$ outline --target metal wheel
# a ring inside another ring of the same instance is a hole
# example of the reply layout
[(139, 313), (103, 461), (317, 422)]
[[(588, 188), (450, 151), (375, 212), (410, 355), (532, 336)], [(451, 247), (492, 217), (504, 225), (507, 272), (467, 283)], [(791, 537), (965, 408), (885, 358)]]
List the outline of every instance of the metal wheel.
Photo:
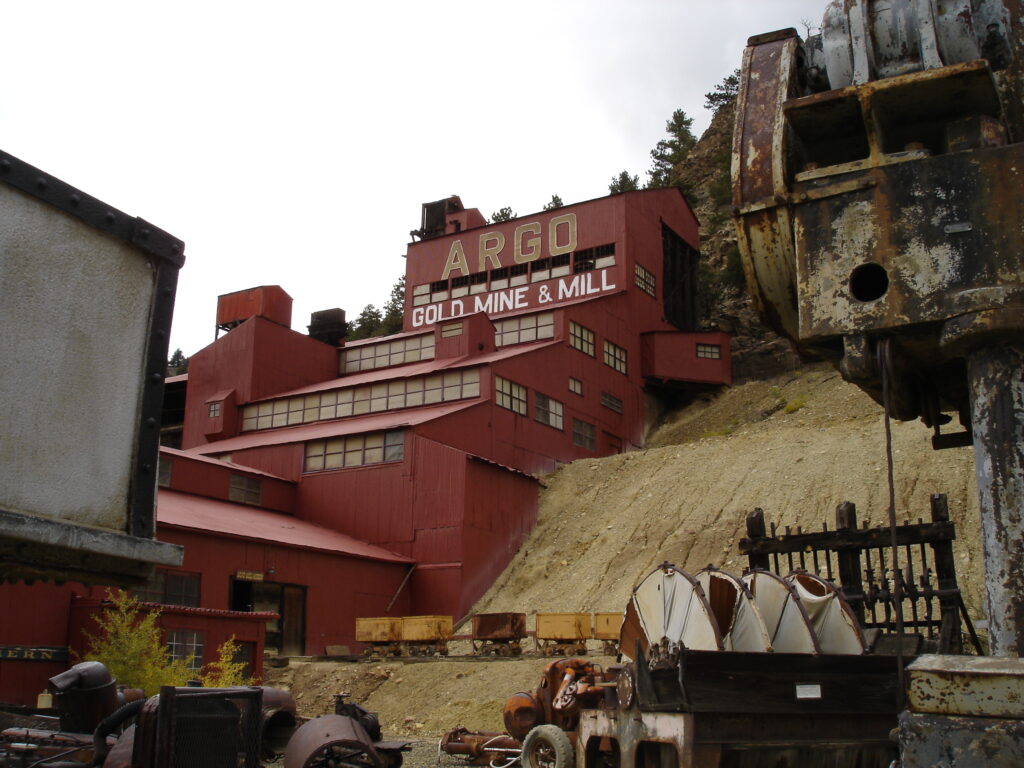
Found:
[(525, 768), (571, 768), (574, 764), (574, 748), (566, 733), (554, 725), (545, 724), (534, 727), (527, 735), (523, 742), (522, 761)]

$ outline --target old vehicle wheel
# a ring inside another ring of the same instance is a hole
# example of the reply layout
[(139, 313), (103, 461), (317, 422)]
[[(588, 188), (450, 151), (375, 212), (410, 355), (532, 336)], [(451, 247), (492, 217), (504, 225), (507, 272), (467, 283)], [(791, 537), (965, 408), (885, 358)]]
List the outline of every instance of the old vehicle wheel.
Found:
[(555, 725), (546, 724), (534, 727), (526, 736), (523, 743), (522, 761), (525, 768), (572, 768), (574, 761), (574, 748), (567, 734)]

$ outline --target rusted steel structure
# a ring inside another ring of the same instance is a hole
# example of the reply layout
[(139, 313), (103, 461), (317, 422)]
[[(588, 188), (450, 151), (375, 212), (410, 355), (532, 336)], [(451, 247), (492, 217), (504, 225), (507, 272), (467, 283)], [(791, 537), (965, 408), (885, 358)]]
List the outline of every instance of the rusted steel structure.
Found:
[[(752, 37), (745, 52), (733, 145), (733, 202), (747, 282), (764, 319), (807, 355), (831, 360), (846, 378), (874, 396), (894, 419), (921, 419), (935, 430), (935, 448), (974, 444), (982, 517), (990, 637), (995, 653), (1018, 656), (1024, 649), (1024, 488), (1024, 394), (1022, 390), (1024, 306), (1022, 159), (1024, 134), (1020, 82), (1024, 57), (1015, 32), (1022, 16), (1019, 2), (934, 3), (837, 0), (828, 6), (821, 36), (803, 42), (793, 29)], [(941, 433), (951, 411), (959, 416), (963, 432)]]

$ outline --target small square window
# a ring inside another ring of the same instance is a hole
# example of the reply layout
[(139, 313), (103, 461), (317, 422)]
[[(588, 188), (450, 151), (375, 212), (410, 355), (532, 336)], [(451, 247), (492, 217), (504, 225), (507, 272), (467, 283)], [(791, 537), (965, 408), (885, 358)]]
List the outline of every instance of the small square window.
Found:
[(698, 359), (699, 358), (714, 359), (721, 359), (721, 345), (705, 344), (698, 343), (696, 349)]
[(573, 444), (577, 446), (585, 448), (592, 451), (595, 450), (595, 429), (594, 425), (575, 418), (573, 418)]
[(578, 379), (573, 377), (569, 377), (568, 383), (568, 387), (569, 391), (580, 396), (583, 396), (583, 382)]
[(218, 418), (221, 414), (221, 402), (214, 402), (208, 404), (208, 414), (209, 418)]
[(259, 506), (261, 498), (261, 482), (260, 478), (243, 475), (232, 474), (230, 477), (229, 496), (229, 501)]

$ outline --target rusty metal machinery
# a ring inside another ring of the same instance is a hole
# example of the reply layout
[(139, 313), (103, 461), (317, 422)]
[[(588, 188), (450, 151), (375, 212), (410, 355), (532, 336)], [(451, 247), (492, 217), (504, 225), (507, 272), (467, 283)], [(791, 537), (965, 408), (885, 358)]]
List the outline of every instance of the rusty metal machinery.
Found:
[[(1024, 563), (1024, 253), (1024, 142), (1020, 80), (1024, 56), (1013, 34), (1022, 15), (1019, 0), (974, 0), (834, 0), (826, 10), (821, 34), (803, 42), (793, 29), (751, 37), (744, 56), (733, 143), (733, 209), (748, 288), (766, 323), (791, 340), (805, 357), (828, 360), (900, 420), (920, 419), (935, 430), (934, 448), (974, 445), (981, 508), (991, 648), (999, 655), (1024, 654), (1024, 586), (1018, 576)], [(942, 434), (951, 412), (959, 416), (964, 432)]]

